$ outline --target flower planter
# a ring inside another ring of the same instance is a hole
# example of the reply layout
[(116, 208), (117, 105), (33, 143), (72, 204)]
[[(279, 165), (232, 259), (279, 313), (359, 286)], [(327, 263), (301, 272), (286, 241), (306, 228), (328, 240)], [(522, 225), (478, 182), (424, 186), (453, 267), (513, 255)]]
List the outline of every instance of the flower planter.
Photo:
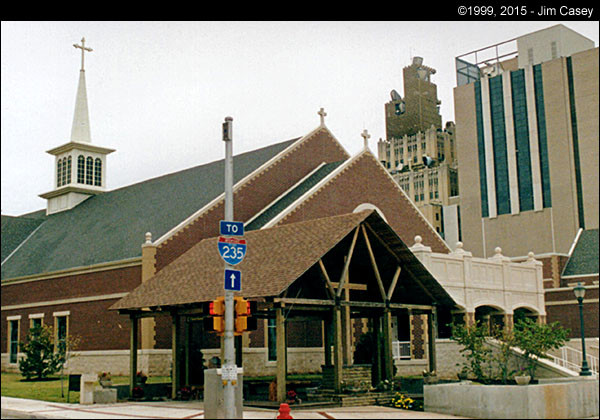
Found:
[(527, 385), (531, 381), (531, 377), (528, 375), (522, 375), (520, 376), (515, 376), (514, 378), (515, 380), (518, 385)]
[(522, 418), (536, 419), (555, 418), (572, 419), (594, 417), (598, 417), (598, 378), (570, 378), (566, 381), (546, 382), (540, 384), (516, 385), (491, 385), (471, 384), (464, 382), (449, 384), (425, 385), (424, 390), (424, 411), (443, 413), (473, 418), (501, 419)]

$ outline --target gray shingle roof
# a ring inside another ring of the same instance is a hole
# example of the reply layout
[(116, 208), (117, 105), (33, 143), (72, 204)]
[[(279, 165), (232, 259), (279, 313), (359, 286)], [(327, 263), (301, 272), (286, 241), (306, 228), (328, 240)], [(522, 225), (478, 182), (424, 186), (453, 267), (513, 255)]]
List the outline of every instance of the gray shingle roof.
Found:
[[(146, 232), (152, 232), (154, 238), (158, 238), (218, 196), (224, 192), (224, 160), (219, 160), (128, 186), (91, 197), (73, 209), (44, 217), (45, 223), (2, 265), (1, 274), (2, 280), (29, 275), (137, 257), (141, 255), (141, 246)], [(234, 156), (234, 183), (240, 180), (298, 140), (293, 139), (252, 151)], [(16, 223), (6, 220), (7, 233), (5, 237), (5, 221), (3, 217), (2, 226), (2, 258), (7, 251), (17, 248), (15, 244), (34, 223), (18, 229)]]
[(573, 275), (595, 274), (599, 272), (599, 231), (597, 228), (592, 230), (584, 230), (581, 234), (572, 254), (567, 263), (563, 272), (562, 276)]
[(7, 257), (45, 220), (38, 218), (34, 218), (19, 216), (18, 217), (1, 215), (1, 233), (2, 237), (1, 244), (1, 262)]

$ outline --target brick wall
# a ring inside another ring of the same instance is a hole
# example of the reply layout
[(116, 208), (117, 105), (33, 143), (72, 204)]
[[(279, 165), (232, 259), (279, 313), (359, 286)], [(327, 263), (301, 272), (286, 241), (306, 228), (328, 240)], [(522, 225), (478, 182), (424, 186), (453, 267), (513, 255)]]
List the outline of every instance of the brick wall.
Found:
[[(327, 130), (319, 130), (294, 148), (281, 159), (269, 166), (268, 170), (260, 173), (234, 192), (234, 214), (236, 220), (246, 221), (269, 204), (323, 162), (334, 162), (347, 159), (347, 154)], [(219, 235), (219, 220), (223, 219), (224, 211), (223, 200), (202, 215), (172, 238), (159, 246), (157, 250), (156, 261), (157, 272), (202, 239)]]
[[(545, 294), (547, 323), (560, 322), (563, 327), (570, 329), (570, 338), (577, 338), (581, 337), (579, 306), (571, 288), (566, 289), (547, 290)], [(599, 331), (599, 324), (598, 287), (593, 288), (587, 288), (583, 306), (583, 317), (586, 337), (598, 337)]]
[(371, 154), (367, 153), (362, 155), (337, 176), (309, 198), (303, 202), (291, 213), (281, 220), (278, 224), (285, 224), (341, 214), (350, 213), (359, 205), (363, 203), (369, 203), (374, 205), (382, 211), (388, 223), (409, 247), (414, 243), (414, 237), (419, 234), (423, 239), (423, 244), (431, 247), (433, 252), (448, 253), (449, 249), (445, 243), (420, 214), (414, 206), (400, 190), (395, 182)]

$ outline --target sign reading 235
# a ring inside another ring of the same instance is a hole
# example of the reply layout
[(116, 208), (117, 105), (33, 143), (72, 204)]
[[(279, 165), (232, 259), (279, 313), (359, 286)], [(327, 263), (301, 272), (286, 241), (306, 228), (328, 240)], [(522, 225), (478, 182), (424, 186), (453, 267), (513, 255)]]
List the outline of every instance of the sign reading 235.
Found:
[(233, 237), (219, 237), (218, 244), (218, 249), (221, 256), (223, 260), (227, 263), (231, 265), (236, 265), (242, 262), (245, 256), (247, 247), (245, 239), (241, 239)]

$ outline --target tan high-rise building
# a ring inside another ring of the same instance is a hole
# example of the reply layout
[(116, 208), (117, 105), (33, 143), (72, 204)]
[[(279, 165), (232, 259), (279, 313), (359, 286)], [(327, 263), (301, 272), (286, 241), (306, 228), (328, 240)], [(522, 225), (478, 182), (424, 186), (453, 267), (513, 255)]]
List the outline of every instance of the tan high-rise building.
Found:
[(452, 248), (460, 238), (458, 222), (458, 190), (457, 161), (455, 149), (455, 130), (454, 123), (448, 122), (443, 129), (439, 112), (440, 102), (437, 98), (437, 87), (431, 80), (431, 75), (436, 73), (435, 69), (423, 65), (423, 58), (415, 57), (411, 65), (403, 68), (404, 82), (404, 98), (393, 89), (391, 93), (391, 101), (385, 104), (385, 115), (387, 139), (378, 141), (378, 153), (379, 159), (408, 196), (420, 210), (437, 232), (441, 234)]
[(513, 256), (525, 256), (531, 250), (537, 255), (551, 254), (566, 257), (578, 231), (598, 228), (598, 193), (599, 93), (598, 50), (592, 41), (562, 25), (558, 25), (456, 57), (457, 86), (454, 90), (457, 154), (461, 166), (459, 174), (461, 232), (465, 247), (476, 256), (492, 256), (498, 246)]
[(386, 139), (400, 138), (406, 135), (414, 135), (420, 131), (424, 132), (432, 126), (442, 129), (442, 120), (439, 111), (440, 102), (437, 97), (437, 86), (431, 82), (431, 75), (435, 74), (436, 70), (423, 64), (422, 57), (414, 57), (411, 65), (403, 68), (404, 97), (400, 96), (394, 89), (391, 93), (391, 101), (385, 104), (386, 124)]

